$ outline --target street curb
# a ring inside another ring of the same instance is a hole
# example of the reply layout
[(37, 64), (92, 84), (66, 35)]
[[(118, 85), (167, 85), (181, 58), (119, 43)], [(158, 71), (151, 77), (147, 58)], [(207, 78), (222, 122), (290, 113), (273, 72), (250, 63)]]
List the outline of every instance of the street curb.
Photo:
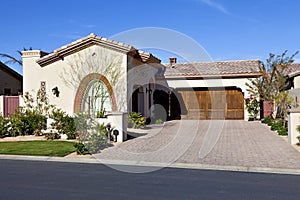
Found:
[(41, 161), (52, 162), (80, 163), (89, 164), (95, 164), (114, 165), (135, 166), (142, 167), (165, 168), (165, 167), (170, 168), (192, 169), (211, 170), (241, 172), (262, 173), (279, 174), (296, 175), (300, 175), (300, 169), (295, 169), (273, 168), (256, 167), (234, 166), (230, 166), (212, 165), (196, 163), (171, 163), (155, 162), (137, 161), (117, 160), (113, 160), (90, 158), (70, 158), (58, 157), (38, 156), (34, 156), (12, 155), (0, 155), (0, 159), (13, 160)]

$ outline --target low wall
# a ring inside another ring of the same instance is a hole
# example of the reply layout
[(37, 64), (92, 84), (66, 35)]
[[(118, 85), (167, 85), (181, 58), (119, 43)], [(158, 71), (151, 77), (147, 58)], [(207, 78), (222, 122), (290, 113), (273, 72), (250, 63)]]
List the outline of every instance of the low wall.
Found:
[(106, 124), (110, 123), (112, 128), (119, 131), (119, 135), (117, 137), (117, 142), (123, 142), (127, 140), (127, 113), (119, 112), (112, 112), (107, 115), (107, 118), (99, 118), (97, 119), (98, 123), (104, 123), (104, 125), (108, 125)]
[(299, 141), (297, 137), (298, 135), (299, 137), (299, 131), (298, 133), (297, 128), (300, 124), (300, 110), (298, 109), (291, 109), (293, 110), (288, 110), (288, 142), (291, 144), (297, 144)]

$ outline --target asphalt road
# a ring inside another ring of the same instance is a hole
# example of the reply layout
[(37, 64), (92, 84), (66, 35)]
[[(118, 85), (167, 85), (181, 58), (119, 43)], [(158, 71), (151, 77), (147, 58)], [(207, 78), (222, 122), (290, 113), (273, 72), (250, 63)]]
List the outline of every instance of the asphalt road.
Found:
[(9, 160), (0, 160), (0, 199), (6, 200), (19, 199), (69, 199), (73, 200), (78, 199), (152, 199), (231, 199), (229, 200), (238, 199), (300, 199), (300, 176), (292, 175), (284, 175), (232, 172), (204, 170), (166, 168), (149, 173), (135, 174), (117, 171), (104, 165), (96, 164), (88, 164), (70, 163), (31, 161)]

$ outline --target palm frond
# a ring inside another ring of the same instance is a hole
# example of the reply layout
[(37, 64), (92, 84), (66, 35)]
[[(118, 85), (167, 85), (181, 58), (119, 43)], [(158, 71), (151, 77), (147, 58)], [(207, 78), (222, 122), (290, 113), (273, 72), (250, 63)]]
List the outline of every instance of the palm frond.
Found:
[(12, 56), (7, 54), (0, 53), (0, 57), (4, 58), (7, 60), (3, 63), (8, 64), (18, 64), (22, 66), (22, 60), (19, 60)]

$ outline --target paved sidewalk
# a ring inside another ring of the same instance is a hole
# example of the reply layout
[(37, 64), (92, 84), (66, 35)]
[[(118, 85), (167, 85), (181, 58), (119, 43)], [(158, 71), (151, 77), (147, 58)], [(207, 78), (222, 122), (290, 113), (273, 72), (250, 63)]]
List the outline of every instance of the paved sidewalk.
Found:
[(93, 156), (101, 160), (114, 160), (130, 162), (142, 162), (190, 164), (217, 166), (232, 166), (237, 167), (260, 168), (293, 169), (300, 169), (300, 153), (274, 132), (268, 129), (270, 128), (259, 122), (233, 121), (195, 121), (189, 120), (185, 121), (173, 121), (166, 123), (164, 127), (157, 127), (149, 130), (148, 134), (104, 150), (99, 154)]

